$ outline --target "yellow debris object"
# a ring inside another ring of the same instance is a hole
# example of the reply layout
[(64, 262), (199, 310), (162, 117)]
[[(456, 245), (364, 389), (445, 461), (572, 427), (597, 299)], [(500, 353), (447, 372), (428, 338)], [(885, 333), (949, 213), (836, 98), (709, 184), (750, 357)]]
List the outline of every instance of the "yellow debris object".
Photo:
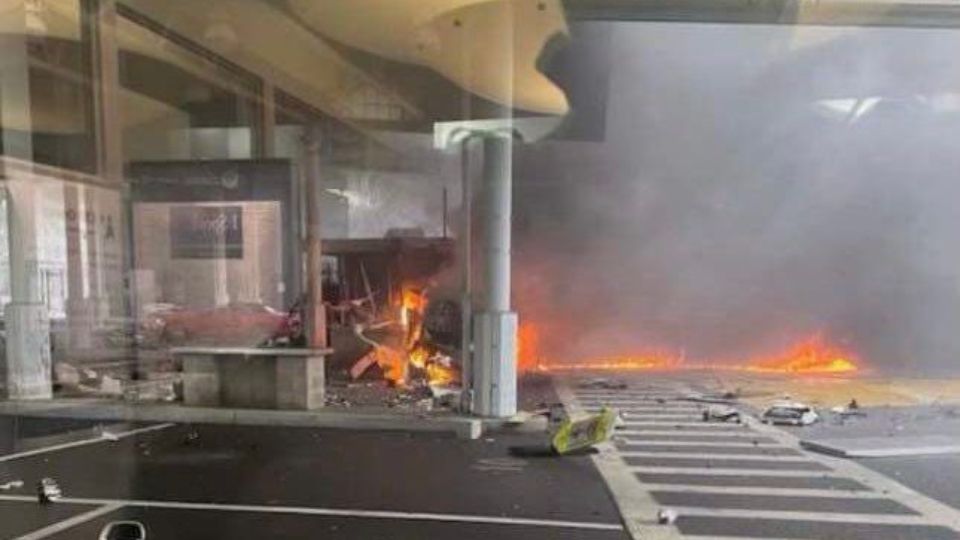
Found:
[(565, 419), (553, 436), (551, 443), (553, 450), (558, 454), (564, 454), (589, 447), (606, 441), (612, 436), (618, 412), (604, 406), (598, 414), (588, 416), (575, 419), (571, 418)]

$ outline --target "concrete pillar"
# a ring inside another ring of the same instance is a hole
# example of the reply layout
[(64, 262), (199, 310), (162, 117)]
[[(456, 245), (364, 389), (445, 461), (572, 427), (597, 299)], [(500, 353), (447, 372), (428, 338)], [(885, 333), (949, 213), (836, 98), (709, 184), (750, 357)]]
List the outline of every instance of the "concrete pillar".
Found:
[(52, 397), (52, 377), (50, 339), (50, 328), (46, 307), (41, 301), (40, 278), (37, 245), (38, 231), (36, 205), (36, 186), (33, 178), (15, 178), (7, 181), (7, 208), (9, 239), (11, 301), (5, 306), (6, 352), (4, 379), (7, 399), (48, 399)]
[(517, 370), (516, 353), (517, 315), (510, 311), (510, 301), (512, 174), (512, 141), (509, 135), (497, 135), (484, 137), (482, 192), (484, 196), (483, 237), (483, 260), (484, 296), (481, 309), (474, 317), (475, 354), (473, 364), (474, 412), (482, 416), (507, 417), (516, 414)]
[[(7, 175), (5, 200), (8, 226), (11, 301), (4, 308), (6, 339), (6, 353), (0, 376), (6, 399), (40, 399), (53, 397), (49, 323), (45, 307), (41, 300), (39, 265), (37, 247), (38, 236), (37, 215), (37, 179), (27, 171)], [(31, 107), (26, 19), (23, 2), (3, 14), (8, 25), (16, 25), (13, 30), (3, 36), (3, 43), (0, 47), (0, 128), (2, 132), (4, 155), (28, 162), (33, 160)]]
[(306, 281), (307, 301), (304, 307), (305, 330), (309, 348), (327, 348), (327, 332), (325, 312), (322, 295), (322, 247), (321, 206), (322, 187), (321, 168), (321, 131), (319, 126), (312, 125), (307, 127), (303, 141), (304, 155), (306, 230), (305, 250), (306, 254)]

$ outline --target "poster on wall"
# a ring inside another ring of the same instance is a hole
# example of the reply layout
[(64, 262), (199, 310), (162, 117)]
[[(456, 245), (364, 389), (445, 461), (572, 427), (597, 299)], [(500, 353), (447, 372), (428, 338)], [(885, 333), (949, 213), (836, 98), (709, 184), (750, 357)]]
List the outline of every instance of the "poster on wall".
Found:
[(244, 259), (243, 240), (243, 207), (238, 205), (220, 206), (176, 205), (169, 208), (171, 259)]

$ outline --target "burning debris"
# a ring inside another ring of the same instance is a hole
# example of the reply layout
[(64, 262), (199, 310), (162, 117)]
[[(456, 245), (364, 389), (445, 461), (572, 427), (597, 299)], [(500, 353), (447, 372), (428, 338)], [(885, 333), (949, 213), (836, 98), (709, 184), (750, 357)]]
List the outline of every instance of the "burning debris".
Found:
[[(354, 336), (370, 347), (369, 352), (356, 361), (348, 372), (352, 380), (358, 380), (373, 366), (379, 366), (385, 378), (394, 388), (408, 390), (407, 395), (397, 395), (394, 400), (386, 403), (387, 407), (408, 406), (426, 411), (431, 410), (434, 405), (450, 407), (458, 405), (460, 393), (460, 376), (459, 369), (446, 346), (435, 339), (428, 311), (429, 300), (426, 289), (413, 286), (404, 286), (395, 310), (396, 318), (376, 320), (372, 318), (354, 325)], [(379, 331), (382, 336), (373, 337), (374, 331)], [(422, 386), (423, 392), (415, 391)]]

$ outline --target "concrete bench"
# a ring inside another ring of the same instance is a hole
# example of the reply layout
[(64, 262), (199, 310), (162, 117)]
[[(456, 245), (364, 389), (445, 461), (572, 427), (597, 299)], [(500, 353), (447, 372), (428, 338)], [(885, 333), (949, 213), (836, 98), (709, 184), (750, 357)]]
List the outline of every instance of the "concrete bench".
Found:
[(183, 347), (170, 350), (175, 358), (182, 361), (184, 404), (188, 406), (310, 410), (324, 406), (324, 357), (332, 353), (332, 349), (282, 349), (223, 347)]

